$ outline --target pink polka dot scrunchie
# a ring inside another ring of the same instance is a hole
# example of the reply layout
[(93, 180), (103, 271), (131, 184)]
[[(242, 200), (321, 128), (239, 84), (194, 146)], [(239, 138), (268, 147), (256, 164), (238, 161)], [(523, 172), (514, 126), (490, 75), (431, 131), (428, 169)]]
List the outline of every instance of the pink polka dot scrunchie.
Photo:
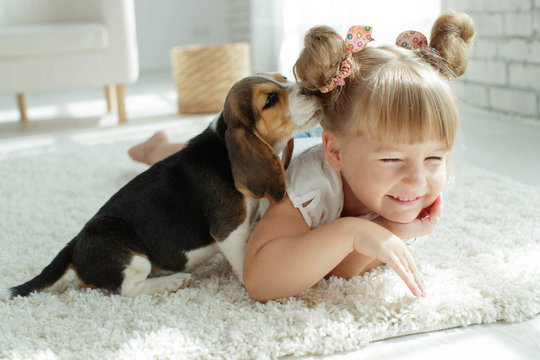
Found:
[(412, 30), (408, 30), (399, 34), (396, 40), (396, 45), (412, 50), (419, 48), (424, 48), (428, 46), (428, 42), (426, 37), (421, 33), (417, 31)]
[(346, 59), (342, 61), (341, 66), (336, 76), (326, 83), (320, 90), (323, 94), (333, 90), (337, 86), (343, 86), (345, 83), (345, 79), (351, 75), (352, 58), (352, 54), (361, 51), (369, 42), (374, 40), (371, 35), (372, 31), (372, 26), (367, 26), (357, 25), (350, 28), (345, 39), (345, 44), (347, 52)]
[(397, 46), (411, 50), (420, 50), (423, 59), (427, 61), (444, 75), (449, 78), (453, 78), (453, 74), (448, 67), (447, 63), (441, 56), (440, 52), (434, 48), (428, 46), (428, 41), (425, 35), (418, 31), (412, 30), (408, 30), (399, 34), (395, 41)]

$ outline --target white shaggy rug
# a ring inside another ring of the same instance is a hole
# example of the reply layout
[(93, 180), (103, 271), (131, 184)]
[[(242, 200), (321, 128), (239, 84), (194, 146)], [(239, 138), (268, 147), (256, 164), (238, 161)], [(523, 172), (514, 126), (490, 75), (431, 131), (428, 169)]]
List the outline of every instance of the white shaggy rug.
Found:
[[(540, 312), (540, 187), (525, 186), (506, 178), (466, 165), (455, 164), (456, 181), (446, 190), (444, 216), (435, 232), (411, 245), (411, 250), (426, 281), (428, 297), (413, 298), (403, 283), (388, 267), (380, 267), (363, 276), (347, 281), (335, 278), (322, 281), (312, 289), (296, 297), (262, 304), (252, 301), (219, 255), (197, 270), (191, 287), (169, 295), (140, 296), (132, 299), (81, 288), (71, 273), (54, 286), (41, 293), (22, 298), (0, 300), (0, 359), (133, 359), (140, 358), (163, 359), (264, 359), (290, 355), (323, 354), (354, 350), (376, 340), (402, 335), (501, 320), (512, 322), (523, 320)], [(120, 139), (104, 136), (80, 142), (41, 143), (40, 147), (0, 152), (0, 290), (19, 284), (39, 273), (63, 246), (119, 187), (146, 167), (132, 162), (126, 155), (127, 148), (150, 133)]]

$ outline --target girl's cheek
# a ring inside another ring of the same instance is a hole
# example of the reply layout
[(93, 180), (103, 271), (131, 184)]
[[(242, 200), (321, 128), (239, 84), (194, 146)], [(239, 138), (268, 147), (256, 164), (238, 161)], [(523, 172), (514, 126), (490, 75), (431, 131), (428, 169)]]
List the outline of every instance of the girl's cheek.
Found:
[(443, 174), (439, 174), (436, 178), (434, 182), (435, 182), (435, 187), (440, 190), (442, 191), (443, 188), (446, 181), (446, 175), (444, 172)]
[(443, 189), (446, 182), (446, 166), (440, 166), (438, 170), (433, 174), (432, 181), (432, 190), (435, 192), (440, 193)]

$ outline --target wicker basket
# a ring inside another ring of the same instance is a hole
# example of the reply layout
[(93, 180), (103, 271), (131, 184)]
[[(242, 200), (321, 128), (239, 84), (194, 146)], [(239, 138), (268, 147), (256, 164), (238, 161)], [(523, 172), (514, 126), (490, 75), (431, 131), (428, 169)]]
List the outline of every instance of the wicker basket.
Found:
[(171, 51), (171, 58), (173, 74), (178, 95), (178, 101), (179, 111), (183, 113), (209, 113), (218, 112), (222, 110), (227, 93), (234, 83), (244, 77), (249, 75), (251, 71), (250, 62), (250, 49), (248, 43), (230, 43), (220, 45), (202, 46), (174, 47)]

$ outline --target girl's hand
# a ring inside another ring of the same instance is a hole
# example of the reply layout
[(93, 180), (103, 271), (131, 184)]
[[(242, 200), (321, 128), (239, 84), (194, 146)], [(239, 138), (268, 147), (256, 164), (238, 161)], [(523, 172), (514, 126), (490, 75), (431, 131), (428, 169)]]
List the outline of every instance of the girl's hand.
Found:
[(393, 222), (379, 216), (379, 217), (372, 221), (384, 227), (399, 237), (403, 239), (426, 235), (433, 231), (440, 218), (442, 211), (442, 193), (436, 199), (430, 206), (421, 211), (416, 219), (409, 223), (401, 223)]
[(417, 269), (414, 261), (406, 246), (402, 240), (382, 227), (378, 227), (369, 237), (356, 238), (354, 242), (354, 249), (358, 252), (365, 255), (373, 257), (384, 263), (388, 264), (401, 278), (410, 290), (416, 296), (426, 296), (425, 291), (425, 286), (421, 276)]

